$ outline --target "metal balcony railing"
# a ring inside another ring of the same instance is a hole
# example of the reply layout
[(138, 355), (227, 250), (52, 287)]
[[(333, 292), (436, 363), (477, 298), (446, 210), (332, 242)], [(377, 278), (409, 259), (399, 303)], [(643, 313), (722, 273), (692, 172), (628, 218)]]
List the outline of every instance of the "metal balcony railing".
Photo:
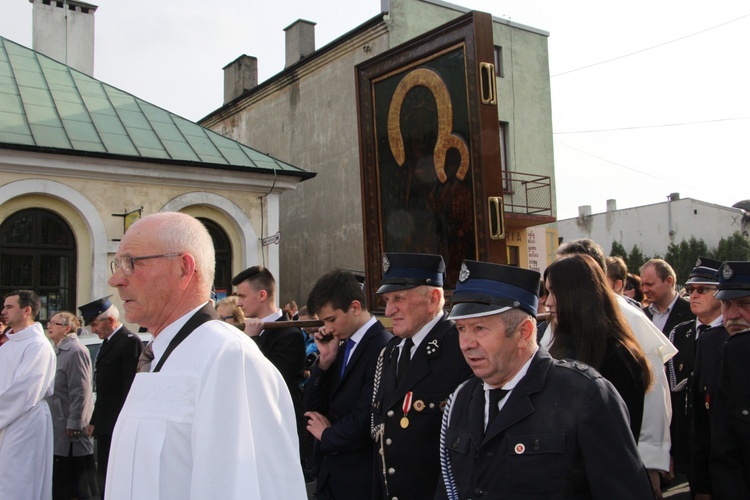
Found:
[(552, 215), (551, 180), (549, 176), (544, 176), (519, 172), (506, 171), (503, 173), (504, 201), (505, 213), (514, 213), (534, 215)]

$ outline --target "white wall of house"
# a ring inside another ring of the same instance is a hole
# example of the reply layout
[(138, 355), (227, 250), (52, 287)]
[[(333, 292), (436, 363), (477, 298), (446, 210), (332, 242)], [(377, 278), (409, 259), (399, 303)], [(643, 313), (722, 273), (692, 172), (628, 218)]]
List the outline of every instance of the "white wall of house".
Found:
[(715, 248), (722, 237), (727, 238), (737, 231), (743, 232), (747, 237), (747, 221), (743, 222), (744, 212), (740, 209), (712, 204), (688, 198), (619, 210), (610, 210), (602, 213), (590, 214), (590, 207), (581, 207), (583, 214), (576, 218), (561, 220), (556, 223), (559, 237), (565, 242), (580, 238), (590, 238), (600, 244), (606, 253), (610, 252), (613, 240), (619, 242), (629, 253), (636, 244), (645, 256), (651, 257), (657, 254), (664, 256), (670, 243), (678, 244), (693, 237), (704, 240), (710, 249)]

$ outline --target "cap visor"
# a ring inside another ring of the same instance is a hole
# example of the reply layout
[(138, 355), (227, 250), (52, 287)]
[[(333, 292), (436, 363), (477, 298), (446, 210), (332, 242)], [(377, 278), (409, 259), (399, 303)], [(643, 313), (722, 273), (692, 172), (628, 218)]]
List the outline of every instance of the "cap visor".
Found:
[(467, 302), (465, 303), (458, 303), (453, 306), (449, 315), (449, 319), (467, 319), (498, 314), (508, 311), (513, 308), (508, 306), (494, 305)]
[(685, 285), (690, 284), (699, 284), (714, 285), (718, 285), (718, 281), (700, 277), (693, 277), (686, 281)]
[(379, 294), (391, 292), (404, 290), (414, 288), (421, 285), (409, 284), (384, 284), (378, 289), (376, 293)]
[(750, 296), (750, 290), (746, 289), (739, 289), (735, 290), (720, 290), (713, 296), (719, 300), (727, 300), (741, 298), (746, 296)]

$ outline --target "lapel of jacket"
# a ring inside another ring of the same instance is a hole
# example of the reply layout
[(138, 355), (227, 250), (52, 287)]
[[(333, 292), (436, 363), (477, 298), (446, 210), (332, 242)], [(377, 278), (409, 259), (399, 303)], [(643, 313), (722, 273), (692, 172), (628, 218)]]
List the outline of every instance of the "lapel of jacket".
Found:
[(102, 344), (100, 348), (100, 352), (96, 359), (97, 363), (112, 349), (114, 344), (119, 341), (123, 335), (123, 331), (124, 327), (123, 325), (115, 334), (113, 334), (106, 344)]
[(476, 379), (476, 383), (473, 384), (473, 389), (470, 394), (468, 422), (470, 437), (476, 451), (480, 449), (484, 440), (485, 428), (484, 430), (485, 406), (486, 405), (485, 396), (484, 385), (480, 379)]
[[(405, 376), (392, 394), (393, 398), (389, 401), (385, 401), (385, 407), (389, 408), (397, 401), (401, 400), (409, 390), (413, 388), (416, 384), (430, 374), (430, 359), (439, 355), (439, 349), (445, 334), (452, 327), (452, 322), (446, 320), (447, 315), (443, 313), (443, 318), (439, 321), (427, 335), (417, 348), (411, 360), (408, 371)], [(397, 364), (398, 355), (399, 349), (396, 347), (392, 352), (391, 364)], [(437, 351), (431, 351), (429, 355), (427, 349), (428, 345), (437, 346)], [(390, 367), (394, 374), (393, 379), (393, 384), (395, 384), (395, 372), (394, 367)]]
[(516, 423), (534, 412), (535, 408), (529, 396), (543, 389), (548, 371), (553, 362), (548, 353), (540, 348), (535, 355), (526, 374), (508, 396), (508, 399), (495, 419), (489, 426), (482, 442), (484, 444)]

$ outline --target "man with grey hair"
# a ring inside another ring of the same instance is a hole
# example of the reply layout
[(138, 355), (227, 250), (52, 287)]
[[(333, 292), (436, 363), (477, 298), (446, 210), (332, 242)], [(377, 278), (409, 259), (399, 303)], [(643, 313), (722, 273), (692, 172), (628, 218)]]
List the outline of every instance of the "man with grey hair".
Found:
[(629, 426), (627, 408), (613, 385), (595, 370), (582, 363), (553, 359), (536, 341), (537, 294), (540, 278), (539, 273), (515, 267), (464, 260), (452, 300), (451, 318), (456, 321), (461, 351), (476, 376), (460, 386), (452, 395), (444, 412), (440, 442), (441, 482), (436, 498), (581, 498), (642, 499), (651, 497), (651, 487)]
[(122, 239), (113, 263), (109, 284), (117, 289), (128, 321), (146, 327), (154, 336), (150, 363), (136, 376), (115, 428), (111, 450), (106, 493), (108, 500), (128, 499), (305, 498), (305, 486), (298, 456), (294, 412), (290, 396), (281, 375), (245, 334), (233, 326), (219, 320), (210, 298), (214, 276), (215, 258), (211, 237), (199, 220), (181, 213), (158, 213), (144, 218), (132, 225)]
[(98, 466), (97, 473), (100, 490), (104, 493), (106, 485), (106, 474), (113, 430), (136, 373), (137, 363), (143, 348), (141, 339), (121, 323), (119, 311), (106, 296), (79, 307), (84, 322), (102, 341), (93, 363), (94, 371), (94, 388), (97, 397), (94, 411), (90, 423), (86, 428), (86, 435), (96, 437)]
[[(670, 455), (671, 441), (669, 429), (671, 418), (671, 409), (669, 385), (663, 365), (676, 354), (677, 350), (673, 345), (640, 310), (631, 306), (622, 295), (614, 294), (621, 311), (639, 343), (651, 366), (655, 382), (646, 393), (644, 400), (644, 411), (638, 443), (638, 451), (648, 471), (655, 496), (661, 498), (660, 471), (667, 473), (670, 469)], [(582, 238), (561, 245), (556, 252), (559, 259), (569, 255), (578, 254), (590, 255), (607, 274), (606, 256), (600, 246), (591, 239)], [(550, 339), (546, 335), (540, 343), (544, 346), (549, 345)]]

